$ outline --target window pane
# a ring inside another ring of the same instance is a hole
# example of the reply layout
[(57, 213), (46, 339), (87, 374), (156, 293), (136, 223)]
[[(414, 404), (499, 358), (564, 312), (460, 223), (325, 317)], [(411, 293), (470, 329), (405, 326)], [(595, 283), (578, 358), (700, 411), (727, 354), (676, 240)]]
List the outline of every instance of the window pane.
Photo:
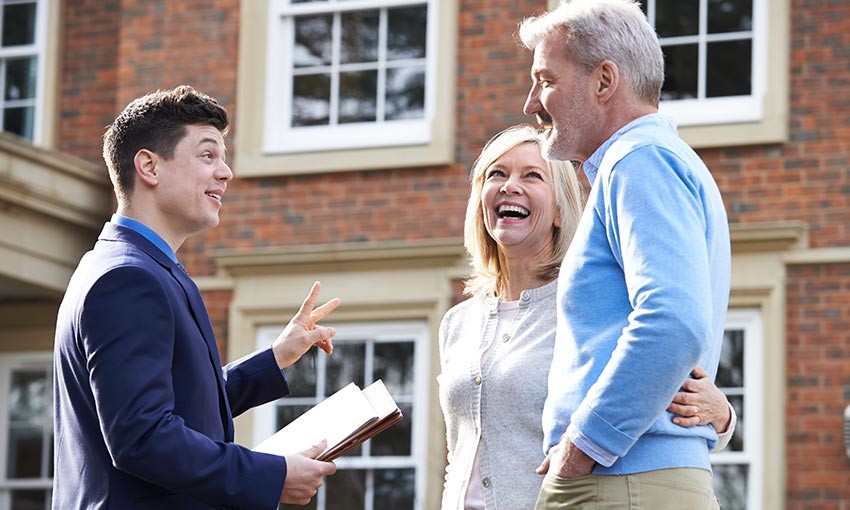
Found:
[(425, 67), (407, 67), (387, 70), (385, 120), (419, 119), (424, 117), (425, 77)]
[(665, 65), (665, 79), (662, 89), (661, 100), (689, 99), (696, 98), (698, 93), (698, 46), (695, 44), (663, 46)]
[(414, 344), (410, 342), (401, 342), (397, 343), (376, 343), (374, 350), (374, 379), (382, 379), (390, 394), (394, 396), (405, 395), (412, 395), (414, 388)]
[(736, 428), (726, 450), (739, 452), (744, 451), (744, 434), (746, 418), (744, 411), (744, 396), (730, 396), (727, 397), (735, 410), (738, 421)]
[(351, 12), (341, 14), (342, 34), (340, 59), (341, 63), (366, 62), (375, 62), (378, 58), (379, 10), (373, 11)]
[(388, 27), (387, 60), (424, 58), (426, 54), (427, 12), (427, 6), (417, 6), (413, 7), (388, 9)]
[(390, 470), (378, 470), (374, 471), (374, 510), (391, 510), (412, 509), (414, 506), (415, 488), (415, 470), (411, 469), (394, 469)]
[(316, 397), (316, 387), (317, 371), (316, 367), (317, 353), (317, 349), (311, 347), (296, 363), (285, 369), (286, 379), (290, 389), (292, 397)]
[(25, 4), (9, 5), (5, 6), (3, 11), (2, 42), (3, 47), (8, 46), (34, 44), (35, 40), (36, 22), (36, 3), (27, 3)]
[(329, 123), (330, 107), (330, 74), (313, 74), (293, 77), (293, 105), (292, 126), (326, 125)]
[(12, 510), (43, 510), (46, 508), (47, 498), (46, 491), (42, 490), (18, 490), (12, 492), (11, 497), (12, 502), (11, 507)]
[(707, 72), (706, 93), (707, 97), (716, 97), (746, 95), (751, 94), (752, 56), (752, 40), (741, 40), (739, 41), (728, 41), (711, 43), (707, 45)]
[(332, 46), (332, 25), (333, 15), (319, 15), (296, 17), (294, 21), (295, 25), (295, 43), (293, 59), (295, 67), (326, 65), (331, 64)]
[(4, 111), (3, 117), (4, 126), (2, 130), (19, 135), (25, 138), (32, 139), (34, 126), (34, 107), (20, 107), (18, 108), (9, 108)]
[(371, 439), (371, 456), (407, 456), (411, 454), (412, 434), (412, 426), (413, 412), (411, 404), (399, 404), (399, 408), (402, 412), (404, 416), (402, 420), (393, 426), (385, 430)]
[(375, 493), (374, 510), (394, 510), (404, 508), (413, 508), (413, 503), (416, 492), (416, 471), (412, 469), (380, 469), (375, 471)]
[(9, 431), (8, 460), (7, 466), (8, 472), (8, 478), (42, 478), (41, 467), (43, 440), (41, 428), (29, 427), (12, 427)]
[(341, 343), (334, 345), (334, 355), (327, 358), (326, 377), (326, 394), (330, 395), (352, 382), (364, 388), (365, 352), (365, 344), (361, 343)]
[(340, 104), (339, 123), (362, 122), (372, 122), (376, 120), (377, 88), (377, 70), (346, 72), (340, 73)]
[(349, 470), (339, 470), (332, 476), (325, 478), (326, 510), (355, 510), (364, 508), (366, 480), (366, 472), (362, 470)]
[(708, 0), (708, 26), (707, 28), (709, 33), (718, 33), (738, 31), (747, 31), (752, 30), (752, 0)]
[(696, 35), (699, 31), (699, 0), (657, 0), (656, 4), (655, 19), (655, 25), (656, 31), (660, 37), (669, 37), (691, 35)]
[(21, 423), (41, 423), (47, 416), (49, 407), (51, 403), (47, 385), (47, 375), (44, 370), (32, 371), (19, 370), (14, 372), (11, 377), (11, 388), (9, 396), (9, 416), (11, 421)]
[(308, 405), (279, 405), (276, 412), (277, 416), (276, 420), (277, 420), (276, 424), (277, 430), (288, 424), (314, 406)]
[(748, 471), (748, 465), (717, 464), (712, 466), (714, 473), (713, 479), (714, 491), (718, 499), (723, 510), (746, 510), (746, 502)]
[(718, 387), (725, 388), (740, 388), (744, 386), (744, 330), (725, 330), (724, 337), (720, 355), (720, 360), (717, 374), (715, 382)]
[(31, 99), (35, 97), (36, 73), (37, 69), (35, 56), (28, 58), (22, 58), (8, 59), (6, 62), (6, 86), (4, 95), (6, 100), (12, 100)]

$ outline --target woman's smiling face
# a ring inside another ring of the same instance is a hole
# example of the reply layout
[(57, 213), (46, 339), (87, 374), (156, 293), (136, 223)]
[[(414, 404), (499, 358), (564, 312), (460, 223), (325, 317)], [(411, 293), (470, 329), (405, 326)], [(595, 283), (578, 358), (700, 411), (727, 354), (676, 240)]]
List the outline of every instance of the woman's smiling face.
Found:
[(551, 169), (542, 155), (540, 147), (535, 143), (523, 143), (511, 149), (497, 159), (485, 170), (483, 187), (481, 193), (484, 223), (490, 236), (496, 241), (501, 251), (514, 248), (521, 248), (520, 254), (535, 257), (551, 255), (552, 249), (552, 228), (560, 226), (553, 193)]

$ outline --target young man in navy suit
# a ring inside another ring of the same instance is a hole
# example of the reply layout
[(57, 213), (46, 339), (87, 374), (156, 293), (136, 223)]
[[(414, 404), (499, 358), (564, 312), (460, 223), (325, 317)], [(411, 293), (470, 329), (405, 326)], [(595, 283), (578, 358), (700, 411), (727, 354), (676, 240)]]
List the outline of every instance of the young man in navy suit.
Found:
[(257, 452), (233, 443), (233, 417), (250, 408), (290, 394), (283, 371), (315, 344), (330, 355), (334, 330), (316, 323), (340, 304), (337, 298), (314, 309), (320, 286), (315, 283), (303, 305), (269, 349), (259, 351), (222, 368), (214, 334), (201, 295), (174, 254), (189, 236), (218, 225), (222, 197), (234, 175), (226, 162), (225, 136), (228, 126), (227, 112), (212, 98), (185, 85), (171, 90), (154, 92), (129, 103), (104, 134), (104, 155), (119, 205), (116, 214), (107, 222), (94, 248), (83, 257), (70, 282), (58, 314), (55, 344), (55, 455), (53, 509), (276, 509), (278, 502), (307, 504), (326, 476), (335, 472), (335, 464), (313, 460), (324, 447), (323, 443), (286, 458)]

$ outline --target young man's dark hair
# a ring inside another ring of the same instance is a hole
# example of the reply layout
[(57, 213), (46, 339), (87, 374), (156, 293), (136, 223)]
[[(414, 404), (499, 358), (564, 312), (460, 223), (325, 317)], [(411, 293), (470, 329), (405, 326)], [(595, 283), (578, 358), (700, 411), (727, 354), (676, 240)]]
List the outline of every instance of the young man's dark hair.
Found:
[(134, 158), (139, 149), (147, 149), (167, 159), (172, 159), (176, 145), (186, 135), (186, 125), (211, 125), (226, 135), (229, 124), (226, 110), (213, 98), (187, 85), (182, 85), (172, 89), (155, 91), (132, 101), (112, 123), (104, 134), (103, 154), (118, 200), (125, 200), (133, 188)]

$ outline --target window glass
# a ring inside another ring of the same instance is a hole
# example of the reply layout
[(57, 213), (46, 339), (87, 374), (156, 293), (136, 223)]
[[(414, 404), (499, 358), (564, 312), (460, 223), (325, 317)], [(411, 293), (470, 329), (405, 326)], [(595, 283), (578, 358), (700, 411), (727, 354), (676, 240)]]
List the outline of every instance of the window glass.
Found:
[(374, 62), (378, 60), (379, 25), (380, 21), (380, 11), (375, 10), (371, 11), (359, 11), (341, 14), (342, 26), (340, 63)]
[(36, 20), (37, 2), (29, 2), (25, 3), (8, 4), (3, 6), (2, 37), (2, 47), (26, 45), (30, 45), (35, 43), (36, 30)]
[(691, 35), (695, 35), (699, 33), (699, 8), (700, 0), (656, 0), (656, 12), (655, 25), (656, 31), (660, 37), (670, 37)]
[(412, 469), (398, 469), (394, 470), (376, 470), (374, 484), (375, 488), (374, 493), (374, 503), (373, 508), (376, 510), (391, 510), (409, 508), (413, 508), (415, 495), (415, 471)]
[(270, 55), (284, 54), (280, 57), (271, 57), (267, 90), (268, 117), (264, 144), (270, 152), (294, 152), (428, 144), (431, 136), (428, 115), (430, 96), (428, 92), (435, 68), (429, 60), (429, 47), (432, 30), (429, 14), (434, 0), (408, 1), (402, 5), (390, 0), (335, 0), (330, 2), (308, 1), (275, 3), (273, 9), (281, 22), (271, 28), (280, 32), (270, 35)]
[(323, 65), (327, 65), (331, 63), (332, 42), (331, 37), (333, 15), (316, 15), (314, 16), (300, 16), (295, 18), (294, 29), (295, 40), (293, 56), (294, 67), (301, 67)]
[(386, 120), (411, 119), (416, 119), (424, 117), (425, 85), (425, 66), (412, 66), (387, 70), (386, 97)]
[(665, 48), (665, 80), (662, 90), (661, 98), (666, 101), (680, 99), (692, 99), (698, 96), (698, 46), (694, 44), (683, 44), (681, 45), (672, 45)]
[(35, 57), (28, 57), (26, 58), (15, 58), (6, 60), (5, 87), (5, 91), (4, 95), (6, 100), (34, 99), (36, 90), (36, 82), (37, 62)]
[(417, 59), (424, 58), (426, 54), (427, 12), (427, 6), (411, 7), (388, 9), (388, 33), (387, 56), (388, 60), (409, 59)]
[(715, 495), (721, 503), (723, 510), (743, 510), (747, 508), (748, 465), (744, 464), (724, 464), (726, 465), (713, 466), (713, 471)]
[(376, 70), (343, 72), (340, 76), (340, 106), (339, 123), (362, 122), (374, 122), (376, 118), (378, 74)]
[(325, 376), (326, 382), (326, 395), (330, 395), (352, 382), (363, 388), (364, 384), (364, 366), (366, 351), (366, 345), (362, 342), (336, 342), (334, 348), (334, 356), (328, 357)]
[(331, 78), (329, 74), (314, 74), (312, 75), (294, 76), (292, 118), (293, 126), (305, 126), (328, 125), (330, 116), (330, 88)]
[(317, 393), (316, 383), (317, 379), (316, 365), (317, 361), (317, 350), (311, 349), (302, 356), (298, 362), (286, 368), (285, 371), (287, 382), (291, 393), (290, 397), (315, 397)]
[(707, 64), (706, 97), (715, 97), (749, 95), (752, 90), (751, 80), (752, 72), (752, 44), (750, 40), (740, 40), (736, 41), (728, 41), (714, 42), (707, 45)]
[(0, 69), (0, 80), (2, 80), (3, 92), (0, 98), (0, 121), (2, 130), (30, 139), (35, 138), (38, 103), (39, 72), (41, 61), (41, 49), (38, 41), (44, 37), (38, 33), (39, 26), (38, 17), (40, 3), (36, 1), (7, 1), (0, 1)]
[(752, 30), (753, 21), (752, 16), (753, 9), (752, 0), (708, 0), (708, 33), (720, 33)]
[(53, 472), (52, 371), (51, 354), (42, 356), (0, 356), (0, 385), (4, 406), (5, 420), (0, 420), (6, 426), (3, 431), (4, 441), (0, 441), (1, 451), (5, 468), (5, 476), (0, 477), (0, 505), (9, 503), (9, 508), (25, 510), (49, 508)]

